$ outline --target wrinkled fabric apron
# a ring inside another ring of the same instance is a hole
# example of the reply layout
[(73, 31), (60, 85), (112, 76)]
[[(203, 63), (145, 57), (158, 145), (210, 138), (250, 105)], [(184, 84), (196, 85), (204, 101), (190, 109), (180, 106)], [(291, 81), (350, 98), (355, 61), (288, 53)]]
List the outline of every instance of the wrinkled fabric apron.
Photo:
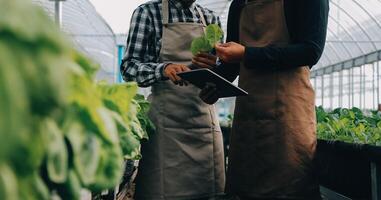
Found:
[[(184, 87), (178, 86), (169, 81), (155, 83), (152, 87), (152, 93), (150, 97), (151, 105), (149, 116), (156, 127), (156, 133), (152, 134), (147, 142), (142, 145), (142, 153), (137, 180), (136, 200), (147, 199), (157, 200), (166, 199), (194, 199), (208, 197), (213, 197), (224, 192), (225, 178), (222, 136), (214, 106), (206, 105), (199, 97), (199, 89), (192, 85)], [(196, 8), (201, 18), (202, 24), (194, 23), (168, 23), (168, 0), (163, 0), (163, 32), (161, 54), (161, 61), (165, 63), (174, 63), (187, 65), (191, 64), (192, 55), (190, 49), (192, 40), (203, 35), (206, 22), (200, 9)]]
[[(315, 98), (313, 89), (310, 83), (310, 71), (308, 66), (286, 69), (271, 70), (249, 69), (251, 63), (241, 63), (239, 86), (249, 92), (249, 96), (237, 98), (230, 149), (227, 182), (227, 192), (253, 198), (277, 198), (312, 199), (319, 196), (318, 188), (313, 171), (312, 161), (315, 153), (316, 141)], [(240, 19), (240, 41), (244, 46), (261, 47), (270, 45), (285, 46), (290, 42), (285, 17), (283, 0), (254, 0), (246, 3), (242, 11)]]

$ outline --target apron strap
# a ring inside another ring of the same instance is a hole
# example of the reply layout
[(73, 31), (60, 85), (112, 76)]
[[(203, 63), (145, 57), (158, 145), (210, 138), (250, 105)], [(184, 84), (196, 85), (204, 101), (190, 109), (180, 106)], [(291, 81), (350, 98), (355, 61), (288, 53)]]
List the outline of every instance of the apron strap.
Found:
[(163, 25), (167, 25), (169, 22), (169, 5), (168, 0), (162, 0), (162, 13), (163, 17), (162, 22), (163, 20)]
[(200, 8), (196, 5), (195, 4), (196, 9), (199, 14), (202, 24), (206, 27), (207, 25), (204, 15)]

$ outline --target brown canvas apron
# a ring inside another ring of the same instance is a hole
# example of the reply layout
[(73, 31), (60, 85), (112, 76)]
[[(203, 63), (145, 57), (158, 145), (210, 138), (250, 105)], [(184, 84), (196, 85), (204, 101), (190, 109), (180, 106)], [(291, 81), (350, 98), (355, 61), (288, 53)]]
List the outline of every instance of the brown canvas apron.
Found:
[[(313, 195), (319, 196), (318, 188), (313, 175), (312, 164), (316, 146), (316, 138), (315, 101), (314, 92), (309, 79), (310, 72), (308, 67), (299, 67), (291, 69), (277, 70), (269, 70), (249, 69), (250, 63), (241, 63), (239, 86), (249, 92), (249, 96), (237, 98), (233, 130), (231, 140), (227, 181), (227, 191), (241, 196), (255, 198), (271, 198), (313, 199)], [(261, 47), (269, 45), (284, 46), (290, 42), (284, 12), (284, 5), (283, 0), (254, 0), (247, 3), (243, 8), (240, 19), (240, 43), (246, 46)]]
[[(191, 85), (184, 87), (178, 86), (169, 81), (156, 83), (152, 86), (150, 117), (156, 127), (156, 133), (151, 135), (149, 141), (142, 146), (142, 160), (140, 161), (139, 172), (137, 180), (136, 200), (146, 199), (159, 200), (164, 199), (194, 199), (208, 197), (213, 197), (224, 192), (225, 179), (222, 136), (215, 112), (214, 106), (207, 105), (198, 97), (200, 90)], [(197, 10), (201, 17), (203, 24), (193, 23), (168, 23), (168, 0), (163, 0), (163, 32), (161, 54), (161, 61), (167, 63), (173, 63), (186, 65), (191, 64), (192, 55), (190, 51), (190, 46), (193, 39), (204, 34), (205, 20), (202, 13), (197, 6)]]

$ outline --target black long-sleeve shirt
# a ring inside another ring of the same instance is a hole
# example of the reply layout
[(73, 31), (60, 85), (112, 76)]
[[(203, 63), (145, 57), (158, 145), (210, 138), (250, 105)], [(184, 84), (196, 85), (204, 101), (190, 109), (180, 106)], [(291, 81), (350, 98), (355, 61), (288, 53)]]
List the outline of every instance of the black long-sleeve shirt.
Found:
[[(282, 68), (293, 68), (303, 66), (309, 66), (311, 67), (317, 63), (322, 55), (325, 44), (326, 38), (328, 20), (329, 4), (329, 0), (284, 0), (284, 5), (286, 21), (291, 41), (289, 45), (282, 47), (273, 46), (259, 47), (254, 47), (246, 46), (245, 53), (244, 61), (251, 64), (246, 67), (271, 69)], [(228, 21), (227, 42), (239, 42), (239, 32), (240, 16), (245, 0), (234, 0), (231, 5), (229, 12)], [(217, 68), (216, 72), (232, 81), (236, 78), (239, 73), (239, 64), (224, 64)]]

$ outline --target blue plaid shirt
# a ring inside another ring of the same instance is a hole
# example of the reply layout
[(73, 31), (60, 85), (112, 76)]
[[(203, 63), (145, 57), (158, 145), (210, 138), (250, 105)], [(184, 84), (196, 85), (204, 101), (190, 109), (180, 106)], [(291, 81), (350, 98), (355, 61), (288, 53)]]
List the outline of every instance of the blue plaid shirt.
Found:
[[(162, 0), (153, 0), (139, 6), (134, 12), (131, 21), (126, 50), (124, 58), (121, 65), (121, 72), (125, 81), (136, 81), (140, 87), (148, 87), (158, 81), (166, 80), (163, 74), (163, 70), (166, 64), (167, 63), (160, 63), (160, 56), (162, 32)], [(221, 26), (220, 19), (211, 11), (195, 4), (188, 8), (183, 6), (178, 0), (169, 0), (169, 9), (170, 7), (169, 20), (170, 23), (177, 22), (190, 22), (201, 23), (200, 17), (195, 6), (197, 6), (201, 9), (208, 24), (217, 24)]]

